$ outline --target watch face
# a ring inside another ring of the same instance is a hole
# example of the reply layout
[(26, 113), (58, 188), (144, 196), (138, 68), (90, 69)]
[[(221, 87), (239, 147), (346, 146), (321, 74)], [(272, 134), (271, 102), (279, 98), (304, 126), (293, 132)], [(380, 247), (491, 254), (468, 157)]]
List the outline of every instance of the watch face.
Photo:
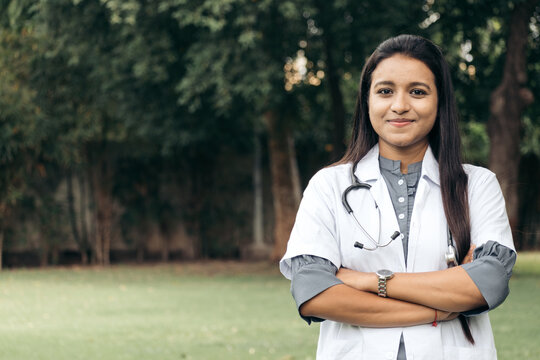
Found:
[(380, 277), (385, 277), (385, 278), (389, 277), (393, 275), (393, 272), (389, 270), (384, 269), (382, 270), (377, 271), (377, 275), (382, 276)]

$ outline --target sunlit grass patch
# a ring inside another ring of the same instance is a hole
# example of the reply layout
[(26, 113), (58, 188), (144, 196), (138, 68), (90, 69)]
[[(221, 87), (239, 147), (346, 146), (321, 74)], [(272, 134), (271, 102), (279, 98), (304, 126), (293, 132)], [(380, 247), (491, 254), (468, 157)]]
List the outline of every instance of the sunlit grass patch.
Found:
[[(308, 326), (299, 318), (289, 291), (290, 283), (280, 275), (276, 265), (264, 263), (196, 262), (179, 265), (91, 267), (7, 270), (0, 273), (0, 359), (45, 359), (245, 359), (307, 360), (315, 358), (318, 324)], [(514, 276), (511, 281), (511, 294), (503, 305), (490, 314), (500, 359), (540, 359), (540, 344), (537, 340), (540, 324), (536, 314), (540, 313), (540, 254), (536, 253), (519, 254)]]
[(279, 274), (274, 265), (215, 262), (178, 265), (146, 266), (117, 266), (109, 268), (65, 268), (4, 271), (0, 276), (0, 359), (304, 359), (313, 358), (316, 344), (317, 328), (308, 326), (298, 317), (289, 292), (289, 284)]

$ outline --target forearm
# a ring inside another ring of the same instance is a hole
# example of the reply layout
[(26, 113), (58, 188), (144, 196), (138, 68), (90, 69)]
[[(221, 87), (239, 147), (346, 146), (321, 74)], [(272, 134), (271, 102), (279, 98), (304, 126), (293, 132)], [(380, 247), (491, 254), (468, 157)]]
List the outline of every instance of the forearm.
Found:
[[(435, 310), (428, 307), (394, 299), (380, 297), (371, 293), (357, 290), (349, 286), (342, 284), (333, 286), (322, 292), (305, 303), (300, 307), (300, 311), (303, 316), (310, 316), (366, 327), (393, 327), (410, 326), (431, 323), (435, 317)], [(438, 312), (438, 321), (449, 315)]]
[[(486, 305), (486, 301), (472, 279), (462, 267), (456, 267), (439, 271), (419, 273), (396, 273), (394, 277), (387, 282), (387, 293), (388, 297), (437, 309), (450, 312), (461, 312), (477, 308)], [(341, 279), (345, 283), (360, 290), (378, 293), (378, 279), (375, 273), (348, 272), (347, 280)]]
[(451, 312), (461, 312), (477, 308), (487, 304), (475, 284), (462, 267), (455, 267), (441, 271), (422, 273), (402, 273), (396, 274), (395, 278), (388, 282), (388, 295), (393, 298), (415, 303)]

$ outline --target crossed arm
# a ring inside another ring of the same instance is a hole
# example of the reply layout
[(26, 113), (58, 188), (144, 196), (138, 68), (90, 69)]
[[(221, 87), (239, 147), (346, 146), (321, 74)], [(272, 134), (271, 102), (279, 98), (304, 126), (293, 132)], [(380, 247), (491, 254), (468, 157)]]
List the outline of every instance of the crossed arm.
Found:
[[(306, 317), (316, 317), (366, 327), (395, 327), (425, 324), (432, 322), (435, 318), (435, 310), (425, 306), (390, 298), (382, 298), (377, 295), (355, 289), (345, 284), (339, 284), (331, 287), (309, 300), (300, 307), (301, 314)], [(437, 311), (437, 321), (454, 319), (458, 314)]]
[[(344, 283), (330, 287), (302, 304), (299, 310), (304, 317), (315, 317), (368, 327), (390, 327), (420, 325), (433, 322), (436, 316), (437, 321), (453, 320), (460, 312), (473, 309), (486, 305), (486, 301), (472, 279), (461, 266), (440, 271), (421, 273), (399, 273), (387, 282), (387, 290), (388, 298), (382, 298), (376, 295), (378, 288), (378, 277), (373, 273), (364, 273), (343, 268), (335, 275)], [(470, 263), (472, 257), (472, 249), (465, 260)]]

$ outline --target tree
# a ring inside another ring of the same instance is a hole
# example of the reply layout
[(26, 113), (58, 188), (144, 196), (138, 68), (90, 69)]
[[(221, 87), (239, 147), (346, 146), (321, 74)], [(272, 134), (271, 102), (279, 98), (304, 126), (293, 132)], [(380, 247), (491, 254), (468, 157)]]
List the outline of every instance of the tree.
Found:
[(9, 224), (9, 219), (13, 209), (23, 194), (27, 185), (27, 180), (33, 176), (40, 176), (34, 171), (44, 168), (39, 163), (38, 157), (43, 139), (47, 136), (47, 129), (42, 126), (42, 112), (35, 100), (35, 91), (28, 86), (29, 70), (33, 52), (38, 48), (34, 35), (29, 28), (14, 29), (4, 28), (0, 30), (0, 93), (0, 270), (5, 227)]
[(488, 127), (491, 144), (489, 158), (489, 166), (497, 175), (505, 197), (510, 224), (515, 234), (519, 221), (519, 202), (518, 185), (519, 165), (521, 156), (520, 149), (523, 110), (534, 101), (534, 96), (527, 86), (527, 79), (526, 52), (529, 36), (529, 23), (535, 9), (539, 2), (538, 0), (530, 0), (515, 3), (510, 20), (508, 37), (506, 43), (506, 49), (505, 64), (501, 84), (491, 93), (490, 115)]
[[(532, 104), (534, 97), (528, 87), (535, 84), (534, 79), (530, 77), (537, 65), (537, 58), (531, 56), (527, 57), (527, 49), (538, 48), (539, 38), (528, 30), (535, 28), (539, 12), (533, 17), (538, 1), (496, 1), (492, 2), (449, 0), (437, 2), (428, 8), (435, 22), (427, 22), (427, 31), (437, 42), (445, 44), (445, 48), (448, 52), (447, 56), (454, 70), (454, 82), (460, 110), (463, 119), (462, 126), (468, 159), (484, 166), (488, 165), (497, 174), (506, 200), (508, 214), (517, 247), (521, 248), (521, 234), (536, 230), (537, 225), (529, 224), (530, 230), (518, 224), (525, 224), (520, 218), (520, 209), (518, 189), (522, 189), (524, 193), (531, 193), (527, 188), (536, 182), (532, 179), (522, 186), (518, 186), (518, 174), (522, 155), (535, 150), (533, 137), (526, 135), (533, 133), (535, 115), (528, 114), (528, 131), (523, 133), (523, 114), (527, 107)], [(532, 216), (521, 211), (521, 216), (528, 218)]]
[(291, 228), (297, 205), (293, 178), (292, 145), (292, 125), (295, 114), (294, 99), (285, 91), (283, 77), (284, 54), (291, 53), (297, 48), (296, 39), (286, 36), (291, 27), (300, 26), (300, 9), (291, 1), (283, 2), (265, 1), (257, 3), (241, 0), (225, 2), (207, 0), (196, 6), (177, 6), (175, 13), (180, 26), (185, 29), (194, 27), (198, 31), (199, 39), (186, 52), (187, 70), (178, 87), (180, 104), (189, 104), (192, 112), (198, 111), (205, 98), (215, 98), (213, 106), (217, 115), (233, 119), (239, 115), (239, 121), (260, 121), (267, 127), (271, 161), (275, 224), (275, 249), (273, 257), (278, 258), (283, 251)]

